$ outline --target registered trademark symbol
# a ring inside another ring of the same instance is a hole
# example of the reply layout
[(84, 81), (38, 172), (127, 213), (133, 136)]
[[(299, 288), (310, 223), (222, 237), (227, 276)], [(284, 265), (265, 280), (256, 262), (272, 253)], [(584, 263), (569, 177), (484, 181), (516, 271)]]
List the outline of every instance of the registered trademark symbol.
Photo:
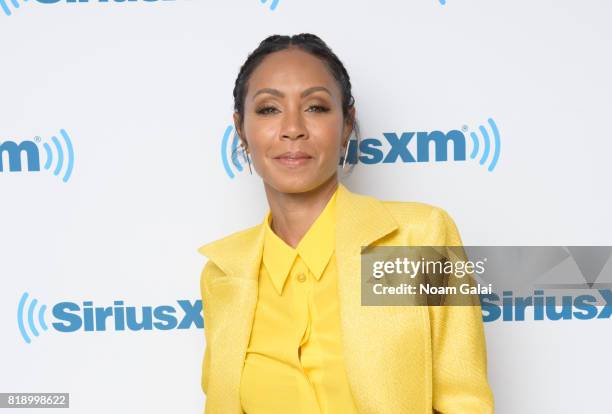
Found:
[(467, 125), (463, 125), (462, 127), (462, 131), (465, 132), (467, 132), (469, 128), (468, 127)]
[(42, 140), (40, 136), (35, 136), (34, 139), (34, 141), (38, 142), (42, 142), (40, 141)]

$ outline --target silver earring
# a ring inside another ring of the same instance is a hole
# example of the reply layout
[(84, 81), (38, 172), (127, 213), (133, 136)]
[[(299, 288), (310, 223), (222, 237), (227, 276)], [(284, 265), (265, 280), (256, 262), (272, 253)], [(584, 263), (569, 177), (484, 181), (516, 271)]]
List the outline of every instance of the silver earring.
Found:
[(247, 149), (245, 145), (243, 144), (241, 144), (243, 157), (245, 161), (245, 163), (248, 163), (249, 169), (250, 174), (252, 175), (251, 163), (249, 154)]
[(344, 158), (343, 159), (342, 167), (342, 171), (344, 171), (348, 155), (348, 151), (350, 144), (351, 141), (350, 138), (347, 141)]

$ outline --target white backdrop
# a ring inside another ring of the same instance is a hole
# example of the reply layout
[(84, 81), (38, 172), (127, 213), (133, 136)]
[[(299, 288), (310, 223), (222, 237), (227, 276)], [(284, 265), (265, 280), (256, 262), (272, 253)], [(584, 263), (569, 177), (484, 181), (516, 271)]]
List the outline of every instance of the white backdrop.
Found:
[[(441, 206), (453, 216), (467, 245), (612, 245), (610, 154), (612, 3), (602, 0), (573, 1), (481, 0), (356, 1), (284, 0), (262, 4), (259, 0), (90, 2), (0, 0), (0, 34), (3, 52), (0, 58), (0, 152), (4, 171), (0, 173), (0, 236), (1, 314), (0, 392), (70, 392), (71, 412), (89, 414), (115, 412), (180, 413), (201, 412), (205, 401), (199, 385), (204, 332), (195, 321), (185, 329), (116, 330), (112, 318), (104, 329), (89, 331), (78, 325), (92, 307), (108, 307), (119, 301), (136, 311), (138, 321), (148, 305), (182, 320), (182, 304), (198, 305), (200, 271), (206, 259), (195, 252), (201, 244), (260, 222), (267, 207), (260, 178), (230, 164), (231, 179), (223, 165), (222, 137), (231, 122), (232, 90), (238, 70), (249, 52), (268, 35), (312, 32), (322, 37), (342, 59), (351, 75), (363, 137), (384, 141), (384, 132), (463, 131), (467, 146), (467, 160), (359, 164), (345, 184), (352, 190), (390, 200), (416, 200)], [(609, 373), (612, 369), (610, 319), (485, 323), (490, 373), (498, 414), (606, 412), (612, 407)], [(484, 158), (480, 125), (493, 137), (489, 117), (499, 129), (500, 143)], [(33, 142), (35, 149), (21, 155), (22, 167), (10, 171), (11, 143)], [(27, 161), (38, 151), (41, 171), (28, 171)], [(472, 160), (472, 131), (482, 143), (478, 155)], [(500, 156), (492, 171), (487, 171), (496, 150)], [(71, 155), (62, 128), (74, 149)]]

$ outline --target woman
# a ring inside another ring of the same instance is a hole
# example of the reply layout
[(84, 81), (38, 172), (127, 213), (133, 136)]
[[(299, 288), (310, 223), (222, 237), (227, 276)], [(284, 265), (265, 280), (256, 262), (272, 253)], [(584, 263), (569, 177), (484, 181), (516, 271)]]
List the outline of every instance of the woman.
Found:
[(234, 121), (246, 159), (263, 180), (269, 208), (262, 223), (202, 246), (198, 251), (209, 258), (202, 272), (201, 289), (204, 311), (206, 346), (202, 369), (202, 387), (206, 395), (206, 414), (344, 413), (493, 413), (493, 401), (486, 374), (486, 356), (481, 311), (478, 306), (360, 306), (360, 246), (458, 245), (462, 242), (452, 218), (442, 209), (422, 203), (381, 201), (373, 197), (354, 193), (338, 182), (339, 159), (346, 161), (350, 134), (358, 131), (350, 79), (342, 63), (321, 39), (309, 33), (290, 37), (277, 35), (266, 38), (244, 63), (236, 80)]

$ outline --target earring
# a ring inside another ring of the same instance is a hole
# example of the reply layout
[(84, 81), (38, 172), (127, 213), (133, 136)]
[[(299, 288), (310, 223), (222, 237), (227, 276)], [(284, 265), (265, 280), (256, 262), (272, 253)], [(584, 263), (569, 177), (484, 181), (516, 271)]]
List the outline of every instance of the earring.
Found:
[(241, 144), (243, 157), (246, 163), (248, 163), (249, 169), (250, 174), (252, 175), (251, 162), (249, 154), (247, 149), (245, 145), (243, 144)]
[(350, 138), (347, 141), (344, 158), (343, 159), (342, 167), (342, 171), (344, 171), (348, 155), (348, 151), (350, 144), (351, 141)]

